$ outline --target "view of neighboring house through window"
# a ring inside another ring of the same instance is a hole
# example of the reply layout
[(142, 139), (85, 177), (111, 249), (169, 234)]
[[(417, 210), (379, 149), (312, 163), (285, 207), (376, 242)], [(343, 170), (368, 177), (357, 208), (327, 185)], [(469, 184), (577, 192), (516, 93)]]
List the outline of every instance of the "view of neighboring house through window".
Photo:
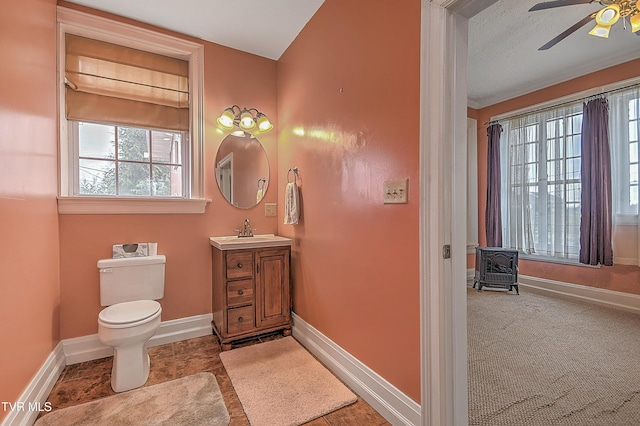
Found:
[(182, 133), (124, 126), (108, 125), (73, 121), (73, 125), (78, 155), (78, 180), (77, 193), (84, 195), (156, 196), (179, 197), (183, 196), (182, 173)]
[[(501, 121), (504, 130), (501, 136), (502, 201), (503, 247), (517, 249), (526, 254), (567, 259), (578, 259), (580, 247), (581, 185), (580, 180), (581, 150), (582, 100), (556, 107), (548, 108)], [(638, 223), (639, 183), (638, 154), (640, 127), (640, 88), (635, 88), (613, 92), (607, 96), (610, 106), (609, 123), (612, 164), (612, 185), (614, 214), (628, 218), (629, 223)]]

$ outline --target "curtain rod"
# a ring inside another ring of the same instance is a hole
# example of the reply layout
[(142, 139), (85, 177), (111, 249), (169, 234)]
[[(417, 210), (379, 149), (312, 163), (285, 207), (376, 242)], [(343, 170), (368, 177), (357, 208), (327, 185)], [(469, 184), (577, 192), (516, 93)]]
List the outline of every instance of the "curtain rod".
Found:
[(613, 89), (599, 93), (586, 96), (572, 100), (563, 102), (549, 106), (540, 108), (535, 110), (509, 116), (496, 120), (492, 120), (483, 124), (488, 125), (496, 124), (502, 121), (520, 117), (539, 112), (560, 107), (566, 105), (581, 102), (588, 99), (594, 98), (594, 99), (600, 96), (605, 96), (612, 93), (625, 90), (636, 87), (640, 88), (640, 83), (636, 83), (615, 89)]

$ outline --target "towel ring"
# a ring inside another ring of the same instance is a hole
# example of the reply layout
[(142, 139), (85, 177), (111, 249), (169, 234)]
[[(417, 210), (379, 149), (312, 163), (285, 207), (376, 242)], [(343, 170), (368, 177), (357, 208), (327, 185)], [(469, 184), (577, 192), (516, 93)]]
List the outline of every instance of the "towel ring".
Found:
[(290, 172), (293, 172), (293, 176), (294, 180), (293, 182), (297, 183), (298, 172), (298, 168), (296, 167), (292, 167), (294, 168), (289, 168), (287, 174), (287, 182), (290, 183), (291, 183), (289, 175)]
[(263, 178), (258, 179), (258, 183), (257, 184), (258, 190), (264, 190), (265, 182), (266, 184), (266, 178), (263, 177)]

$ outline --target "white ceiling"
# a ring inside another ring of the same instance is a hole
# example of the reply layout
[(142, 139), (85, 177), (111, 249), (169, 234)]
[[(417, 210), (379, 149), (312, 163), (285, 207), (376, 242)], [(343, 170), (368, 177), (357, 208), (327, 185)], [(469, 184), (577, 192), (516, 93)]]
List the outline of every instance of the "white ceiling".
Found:
[(296, 37), (324, 1), (320, 0), (138, 0), (71, 0), (71, 2), (136, 20), (243, 51), (272, 59), (277, 60)]
[[(571, 6), (533, 12), (527, 10), (539, 0), (499, 0), (469, 20), (469, 65), (468, 92), (469, 107), (480, 108), (591, 72), (640, 57), (640, 37), (623, 28), (622, 21), (615, 24), (608, 39), (601, 39), (587, 34), (592, 26), (587, 25), (547, 51), (537, 51), (539, 47), (589, 14), (599, 9), (599, 3)], [(71, 0), (73, 2), (272, 59), (278, 59), (322, 4), (324, 0), (182, 0)]]

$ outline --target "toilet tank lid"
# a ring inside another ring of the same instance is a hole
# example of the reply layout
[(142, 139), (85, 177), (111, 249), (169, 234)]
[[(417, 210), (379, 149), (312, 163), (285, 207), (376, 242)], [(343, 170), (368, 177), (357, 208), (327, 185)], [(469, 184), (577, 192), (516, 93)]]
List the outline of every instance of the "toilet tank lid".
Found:
[(144, 265), (166, 263), (166, 259), (164, 255), (155, 255), (153, 256), (147, 256), (124, 258), (118, 258), (102, 259), (98, 260), (97, 264), (98, 268), (126, 267)]

